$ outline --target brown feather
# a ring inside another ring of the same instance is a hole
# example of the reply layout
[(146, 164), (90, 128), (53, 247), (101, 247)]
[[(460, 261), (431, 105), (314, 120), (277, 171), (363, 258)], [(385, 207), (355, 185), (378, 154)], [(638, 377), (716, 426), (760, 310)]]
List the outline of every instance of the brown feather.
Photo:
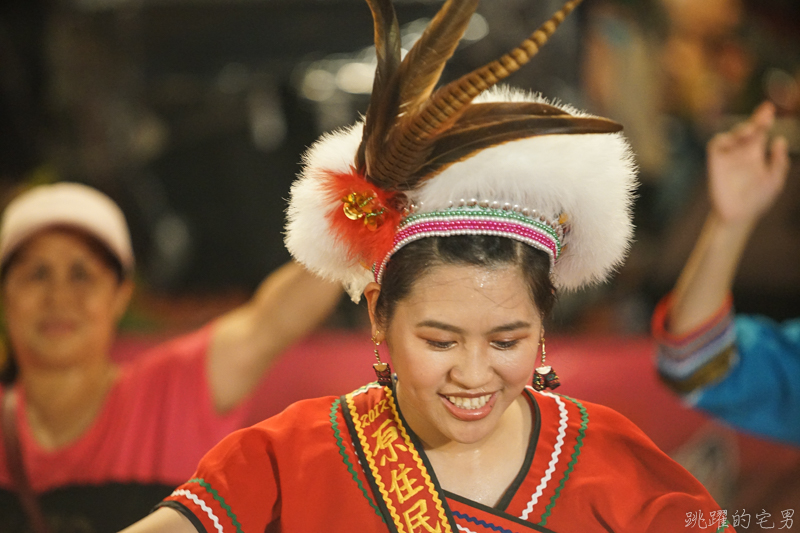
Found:
[[(380, 120), (395, 121), (403, 114), (413, 114), (432, 92), (439, 79), (446, 62), (453, 54), (480, 0), (448, 0), (438, 12), (403, 60), (391, 82), (392, 86), (398, 91), (396, 107), (385, 106), (384, 113), (394, 113), (394, 117), (380, 116)], [(385, 181), (380, 160), (385, 152), (386, 136), (380, 135), (371, 137), (366, 144), (366, 173), (370, 180), (382, 185)]]
[(482, 103), (472, 103), (461, 115), (455, 123), (455, 126), (471, 124), (480, 124), (487, 120), (493, 121), (505, 116), (511, 115), (522, 116), (571, 116), (567, 112), (560, 108), (552, 105), (536, 102), (484, 102)]
[[(414, 170), (421, 168), (424, 161), (432, 151), (432, 145), (440, 135), (453, 125), (470, 106), (471, 101), (479, 94), (517, 70), (534, 56), (568, 14), (582, 1), (570, 0), (561, 9), (518, 47), (502, 57), (438, 89), (423, 105), (419, 112), (406, 114), (401, 117), (398, 125), (389, 132), (390, 137), (374, 167), (376, 175), (380, 176), (380, 185), (391, 190), (400, 187), (407, 190), (417, 185), (412, 175), (419, 176)], [(523, 132), (519, 132), (521, 137), (525, 136)]]
[[(613, 133), (621, 131), (623, 126), (611, 120), (595, 117), (576, 117), (568, 116), (508, 116), (492, 121), (487, 120), (481, 125), (469, 125), (465, 127), (453, 127), (438, 138), (435, 146), (414, 174), (427, 180), (454, 163), (466, 159), (475, 153), (490, 147), (508, 142), (536, 136), (564, 134), (580, 134)], [(414, 186), (418, 186), (420, 181), (415, 180)]]
[(470, 20), (478, 5), (479, 0), (448, 0), (429, 24), (424, 32), (405, 57), (398, 71), (398, 82), (401, 86), (400, 97), (401, 110), (413, 111), (429, 97), (438, 82), (447, 61), (453, 54), (468, 25)]
[(390, 128), (394, 126), (397, 114), (398, 102), (398, 90), (394, 81), (401, 61), (401, 38), (398, 21), (391, 0), (367, 0), (373, 16), (377, 66), (373, 84), (372, 94), (366, 114), (362, 140), (356, 154), (355, 165), (359, 171), (365, 172), (367, 165), (367, 154), (370, 145), (382, 140)]

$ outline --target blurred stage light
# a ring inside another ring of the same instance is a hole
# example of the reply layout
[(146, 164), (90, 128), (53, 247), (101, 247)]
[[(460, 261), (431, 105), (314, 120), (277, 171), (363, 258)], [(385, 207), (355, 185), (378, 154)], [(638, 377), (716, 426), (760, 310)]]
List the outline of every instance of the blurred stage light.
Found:
[(359, 62), (349, 62), (340, 67), (335, 78), (338, 88), (348, 93), (355, 94), (371, 94), (376, 65), (375, 64)]
[(800, 85), (796, 79), (792, 75), (785, 71), (777, 68), (772, 68), (767, 71), (764, 80), (765, 92), (768, 98), (781, 108), (794, 111), (800, 109)]
[(335, 76), (327, 70), (320, 68), (311, 68), (304, 74), (301, 86), (301, 92), (302, 96), (310, 100), (320, 102), (328, 100), (333, 97), (337, 89)]
[(480, 40), (487, 36), (489, 32), (489, 27), (485, 18), (478, 13), (474, 13), (462, 38), (462, 42), (475, 42)]

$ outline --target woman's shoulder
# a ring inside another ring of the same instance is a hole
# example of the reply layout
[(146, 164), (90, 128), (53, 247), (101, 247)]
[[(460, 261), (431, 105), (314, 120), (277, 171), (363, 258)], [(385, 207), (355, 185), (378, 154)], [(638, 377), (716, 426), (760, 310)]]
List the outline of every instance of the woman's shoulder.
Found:
[(605, 485), (615, 479), (621, 483), (632, 476), (647, 484), (666, 490), (670, 487), (689, 493), (707, 495), (691, 476), (652, 441), (649, 436), (627, 417), (610, 407), (553, 393), (537, 393), (536, 399), (542, 414), (539, 445), (543, 445), (550, 441), (561, 443), (563, 448), (569, 450), (573, 459), (584, 473), (596, 472)]
[(535, 398), (540, 410), (543, 424), (558, 426), (560, 432), (577, 432), (583, 440), (587, 439), (592, 443), (602, 443), (610, 445), (626, 441), (630, 441), (626, 447), (631, 446), (635, 443), (636, 447), (656, 447), (649, 437), (633, 422), (624, 415), (614, 409), (607, 406), (561, 394), (531, 391)]
[(595, 415), (604, 419), (608, 418), (613, 419), (627, 419), (626, 417), (614, 409), (607, 406), (564, 394), (544, 391), (537, 391), (529, 386), (525, 389), (535, 400), (540, 409), (551, 410), (558, 412), (562, 414), (566, 411), (574, 410), (580, 413), (584, 418), (590, 415)]
[(648, 436), (624, 415), (609, 407), (559, 394), (533, 392), (541, 415), (541, 426), (531, 469), (531, 475), (525, 494), (532, 492), (541, 495), (538, 509), (546, 509), (549, 514), (548, 527), (558, 530), (589, 508), (615, 531), (675, 531), (684, 520), (687, 512), (702, 510), (706, 514), (720, 512), (718, 506), (700, 483), (687, 471), (656, 446)]
[[(238, 431), (234, 433), (237, 439), (253, 439), (268, 440), (274, 443), (287, 443), (295, 447), (299, 438), (313, 438), (315, 434), (323, 433), (327, 434), (345, 424), (342, 414), (342, 396), (324, 396), (315, 398), (300, 400), (288, 406), (281, 412), (249, 427)], [(374, 386), (370, 384), (349, 393), (346, 396), (371, 403), (383, 396), (383, 387)]]

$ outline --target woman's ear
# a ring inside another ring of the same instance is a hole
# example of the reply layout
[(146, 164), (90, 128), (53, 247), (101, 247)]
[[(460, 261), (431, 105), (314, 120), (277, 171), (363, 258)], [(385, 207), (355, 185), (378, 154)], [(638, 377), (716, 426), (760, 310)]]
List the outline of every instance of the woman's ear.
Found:
[(381, 287), (377, 282), (370, 282), (365, 288), (363, 293), (368, 305), (369, 316), (371, 324), (371, 331), (373, 338), (379, 341), (382, 341), (386, 331), (381, 331), (382, 327), (376, 313), (377, 302), (380, 295)]
[(114, 317), (117, 322), (122, 319), (128, 307), (132, 297), (134, 289), (134, 284), (132, 280), (127, 278), (121, 282), (117, 288), (117, 292), (114, 299), (113, 308)]

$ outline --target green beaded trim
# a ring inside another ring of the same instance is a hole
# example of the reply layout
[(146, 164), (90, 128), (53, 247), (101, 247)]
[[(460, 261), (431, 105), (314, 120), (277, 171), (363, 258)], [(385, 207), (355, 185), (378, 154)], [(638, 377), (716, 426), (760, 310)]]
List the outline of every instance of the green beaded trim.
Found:
[(457, 215), (465, 216), (476, 215), (483, 217), (490, 217), (506, 221), (510, 220), (523, 225), (531, 226), (550, 235), (555, 242), (560, 255), (561, 251), (561, 243), (557, 233), (551, 226), (538, 220), (534, 219), (513, 211), (505, 211), (487, 207), (476, 206), (468, 208), (460, 207), (427, 213), (419, 213), (410, 215), (403, 219), (398, 227), (398, 231), (411, 224), (421, 220), (434, 220), (446, 218), (450, 216)]
[(214, 498), (226, 512), (232, 523), (236, 529), (237, 533), (243, 533), (241, 526), (231, 508), (225, 501), (223, 497), (219, 495), (217, 491), (211, 487), (211, 485), (201, 478), (193, 478), (186, 482), (188, 483), (196, 483), (203, 487), (207, 492), (211, 494)]
[(336, 415), (341, 402), (339, 397), (332, 404), (330, 414), (330, 419), (339, 451), (347, 468), (353, 479), (357, 483), (358, 487), (371, 506), (385, 524), (385, 520), (380, 510), (374, 503), (365, 489), (361, 481), (358, 477), (347, 455), (343, 442)]
[(589, 419), (588, 414), (585, 408), (579, 401), (564, 395), (559, 394), (560, 397), (568, 400), (577, 406), (581, 414), (581, 423), (573, 452), (570, 460), (564, 473), (560, 483), (546, 508), (538, 525), (544, 526), (558, 498), (576, 463), (582, 447), (585, 434)]

